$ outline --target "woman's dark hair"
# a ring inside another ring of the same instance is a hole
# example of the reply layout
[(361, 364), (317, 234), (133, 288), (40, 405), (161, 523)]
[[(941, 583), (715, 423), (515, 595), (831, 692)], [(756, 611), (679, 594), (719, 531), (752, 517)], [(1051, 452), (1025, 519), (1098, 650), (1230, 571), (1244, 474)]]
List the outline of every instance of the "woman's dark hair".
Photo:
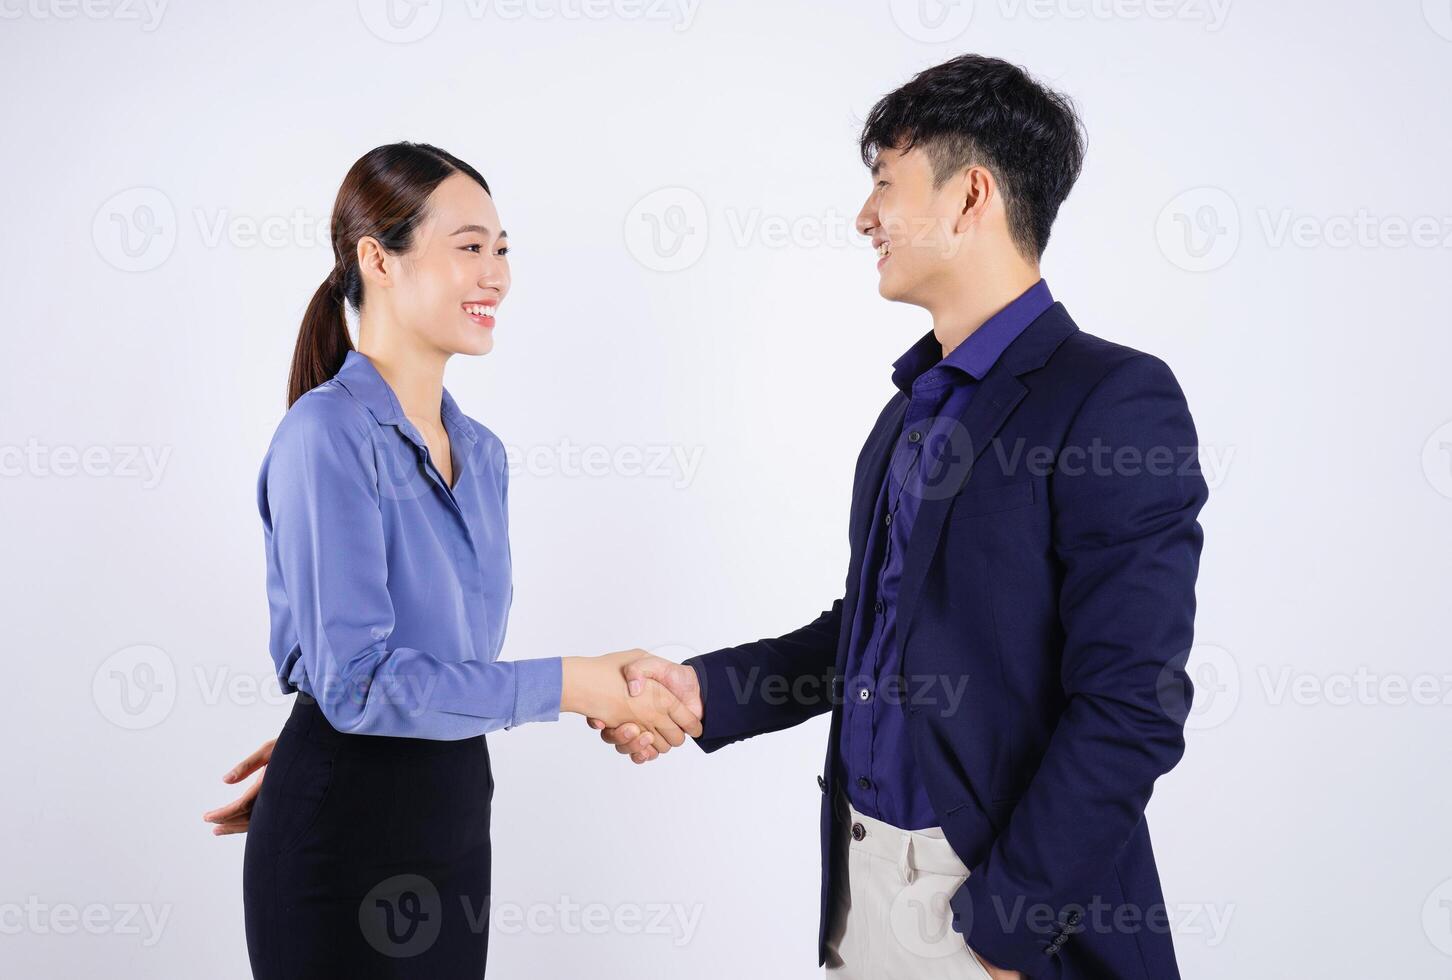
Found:
[(466, 174), (489, 193), (489, 185), (475, 168), (437, 147), (422, 143), (401, 142), (375, 147), (356, 161), (346, 175), (335, 199), (331, 221), (332, 249), (336, 260), (332, 272), (315, 293), (302, 320), (291, 366), (287, 399), (289, 407), (306, 392), (332, 378), (341, 367), (348, 351), (353, 349), (346, 322), (344, 302), (360, 311), (363, 298), (363, 281), (358, 267), (357, 244), (362, 237), (374, 237), (390, 254), (409, 251), (415, 230), (425, 215), (428, 198), (441, 182), (454, 173)]
[(1070, 99), (1039, 84), (1022, 69), (999, 59), (967, 54), (921, 72), (906, 84), (879, 100), (870, 112), (858, 142), (863, 162), (871, 168), (878, 152), (885, 147), (903, 152), (920, 144), (933, 164), (935, 187), (969, 166), (980, 165), (990, 169), (1002, 187), (1010, 232), (1020, 252), (1035, 259), (1043, 255), (1056, 214), (1080, 174), (1084, 153), (1083, 127)]

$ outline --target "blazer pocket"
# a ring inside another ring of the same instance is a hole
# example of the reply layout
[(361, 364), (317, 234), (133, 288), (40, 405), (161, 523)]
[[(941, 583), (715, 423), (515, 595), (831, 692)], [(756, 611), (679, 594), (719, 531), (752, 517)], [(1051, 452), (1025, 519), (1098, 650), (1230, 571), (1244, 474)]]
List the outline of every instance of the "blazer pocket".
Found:
[(976, 489), (970, 486), (954, 497), (950, 513), (950, 520), (954, 521), (964, 518), (1013, 510), (1033, 504), (1036, 497), (1033, 480), (1023, 480), (1017, 482)]

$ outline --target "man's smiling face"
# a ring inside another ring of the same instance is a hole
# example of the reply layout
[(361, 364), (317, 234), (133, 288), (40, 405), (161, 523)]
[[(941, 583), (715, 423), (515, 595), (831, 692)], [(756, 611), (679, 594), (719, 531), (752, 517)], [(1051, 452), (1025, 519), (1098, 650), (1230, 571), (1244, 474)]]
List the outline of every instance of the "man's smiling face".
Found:
[(870, 237), (878, 257), (879, 293), (886, 299), (926, 306), (933, 293), (950, 282), (954, 257), (962, 243), (955, 227), (963, 203), (957, 200), (957, 182), (951, 179), (935, 188), (933, 166), (922, 146), (903, 151), (886, 147), (877, 154), (871, 172), (873, 187), (856, 220), (857, 231)]

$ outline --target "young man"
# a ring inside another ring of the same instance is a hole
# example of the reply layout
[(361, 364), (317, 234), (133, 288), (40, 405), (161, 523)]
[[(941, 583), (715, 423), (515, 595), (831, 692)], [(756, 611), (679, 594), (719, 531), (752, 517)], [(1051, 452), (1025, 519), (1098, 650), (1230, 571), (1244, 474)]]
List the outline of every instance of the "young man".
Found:
[[(1191, 645), (1205, 484), (1199, 472), (1195, 429), (1176, 379), (1160, 359), (1081, 332), (1040, 276), (1039, 265), (1056, 214), (1079, 174), (1083, 151), (1079, 122), (1069, 102), (1003, 61), (968, 54), (923, 72), (873, 107), (860, 140), (874, 183), (856, 225), (878, 247), (881, 296), (927, 309), (934, 326), (892, 366), (895, 388), (858, 457), (850, 514), (846, 593), (812, 623), (784, 636), (717, 651), (679, 665), (643, 655), (626, 676), (661, 680), (704, 718), (700, 746), (707, 752), (832, 711), (831, 735), (821, 776), (823, 881), (818, 959), (844, 978), (947, 977), (1173, 980), (1179, 976), (1144, 812), (1155, 781), (1179, 761), (1192, 686), (1183, 669)], [(640, 762), (653, 758), (657, 747), (628, 726), (601, 735)]]

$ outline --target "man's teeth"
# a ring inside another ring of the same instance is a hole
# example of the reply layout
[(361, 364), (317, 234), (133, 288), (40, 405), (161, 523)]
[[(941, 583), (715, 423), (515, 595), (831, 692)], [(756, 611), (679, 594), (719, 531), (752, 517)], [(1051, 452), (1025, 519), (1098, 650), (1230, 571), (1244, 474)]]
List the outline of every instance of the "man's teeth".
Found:
[(479, 316), (493, 316), (495, 309), (493, 306), (476, 305), (465, 305), (464, 308), (468, 314)]
[(890, 248), (889, 243), (884, 242), (877, 247), (877, 254), (881, 257), (885, 257), (889, 254)]

